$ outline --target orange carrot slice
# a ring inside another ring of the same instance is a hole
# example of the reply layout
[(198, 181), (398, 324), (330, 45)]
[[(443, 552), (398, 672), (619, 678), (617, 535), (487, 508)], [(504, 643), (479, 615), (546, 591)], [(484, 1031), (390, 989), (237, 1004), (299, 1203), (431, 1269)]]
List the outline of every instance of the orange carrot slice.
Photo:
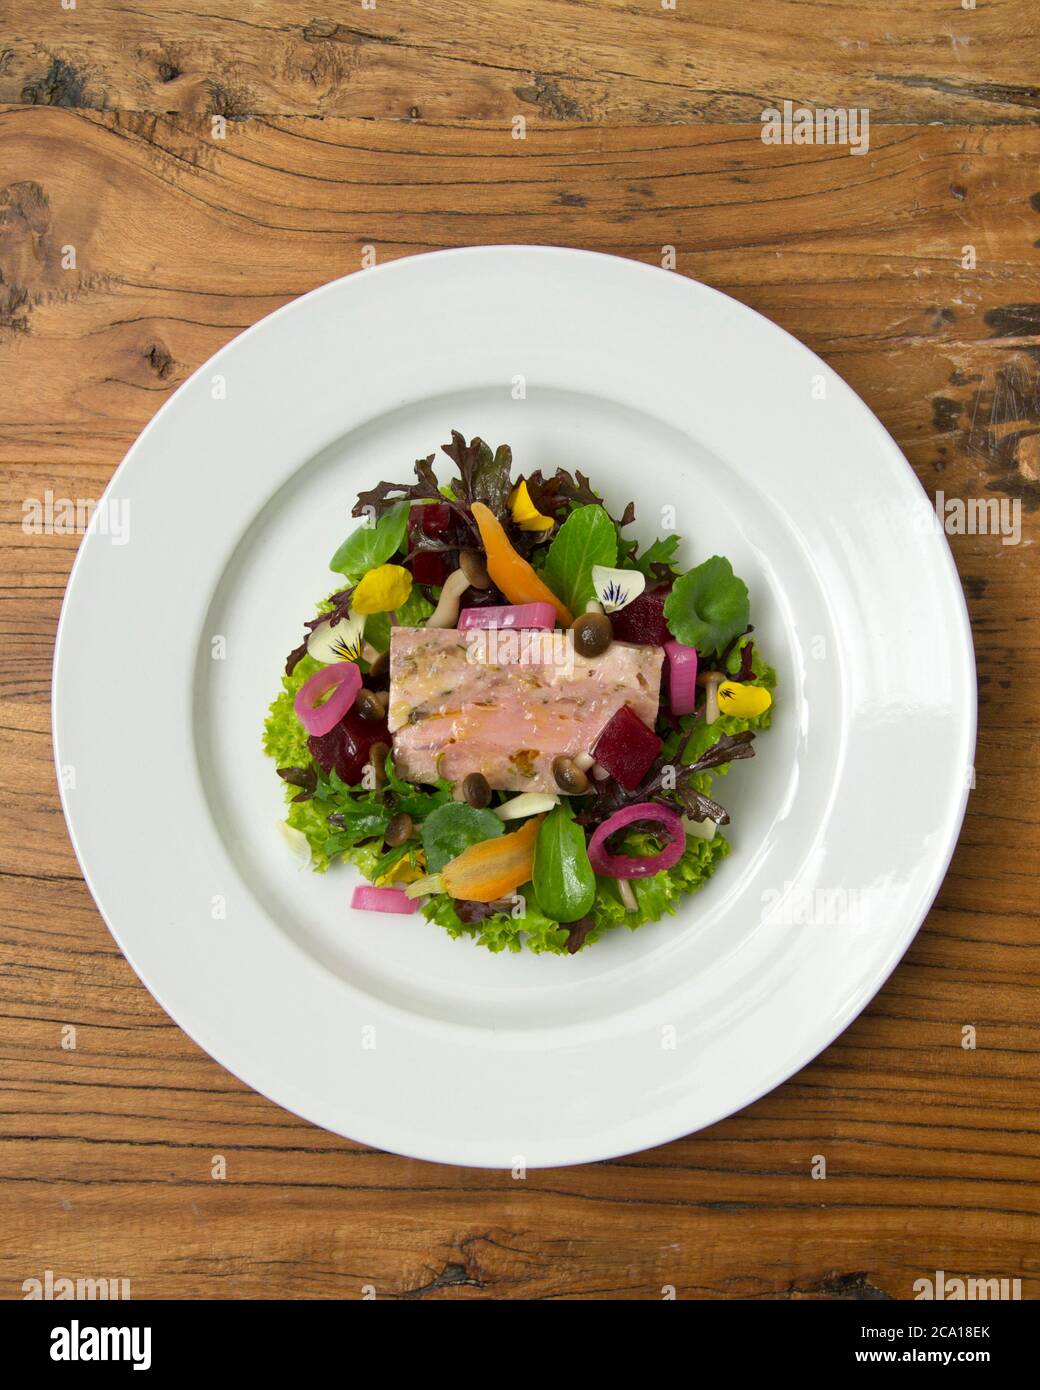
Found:
[(476, 501), (471, 509), (478, 526), (486, 552), (488, 575), (513, 605), (547, 601), (552, 604), (562, 625), (568, 627), (574, 622), (573, 616), (565, 605), (538, 576), (531, 565), (515, 551), (498, 519), (485, 504)]

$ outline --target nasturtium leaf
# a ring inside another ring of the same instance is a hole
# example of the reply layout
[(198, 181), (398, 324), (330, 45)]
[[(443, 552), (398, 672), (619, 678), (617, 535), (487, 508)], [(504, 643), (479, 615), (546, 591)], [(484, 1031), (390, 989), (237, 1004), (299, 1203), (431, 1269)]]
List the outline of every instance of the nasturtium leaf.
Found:
[(746, 630), (750, 612), (747, 586), (733, 572), (729, 561), (722, 557), (714, 556), (676, 580), (664, 606), (664, 614), (670, 631), (679, 642), (694, 647), (703, 655), (721, 652), (730, 641)]
[(466, 803), (452, 801), (441, 806), (429, 814), (422, 823), (421, 833), (429, 873), (435, 874), (470, 846), (502, 834), (504, 829), (502, 820), (490, 810), (474, 808)]

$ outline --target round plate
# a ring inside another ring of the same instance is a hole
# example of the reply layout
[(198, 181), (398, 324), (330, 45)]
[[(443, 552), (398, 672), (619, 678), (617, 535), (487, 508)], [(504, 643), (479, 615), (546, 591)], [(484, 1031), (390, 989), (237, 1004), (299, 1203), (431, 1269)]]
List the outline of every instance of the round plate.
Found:
[[(974, 666), (965, 606), (948, 547), (905, 460), (875, 417), (825, 364), (767, 320), (706, 286), (632, 261), (556, 248), (488, 247), (425, 255), (357, 273), (300, 298), (235, 339), (182, 386), (147, 427), (117, 472), (71, 575), (56, 646), (54, 733), (67, 819), (85, 878), (115, 938), (155, 998), (206, 1051), (254, 1088), (310, 1121), (359, 1141), (425, 1159), (493, 1167), (564, 1165), (637, 1151), (717, 1121), (779, 1084), (828, 1044), (867, 1003), (907, 948), (942, 880), (962, 820), (974, 740)], [(717, 788), (731, 815), (732, 855), (675, 916), (633, 932), (619, 930), (574, 957), (490, 954), (423, 921), (350, 911), (354, 871), (338, 865), (324, 877), (296, 869), (277, 831), (282, 789), (261, 749), (261, 724), (303, 620), (335, 583), (327, 568), (360, 488), (410, 476), (412, 461), (445, 443), (452, 428), (512, 446), (518, 469), (581, 468), (617, 511), (633, 498), (643, 543), (672, 527), (683, 537), (683, 565), (723, 553), (749, 585), (757, 639), (780, 673), (774, 727)]]

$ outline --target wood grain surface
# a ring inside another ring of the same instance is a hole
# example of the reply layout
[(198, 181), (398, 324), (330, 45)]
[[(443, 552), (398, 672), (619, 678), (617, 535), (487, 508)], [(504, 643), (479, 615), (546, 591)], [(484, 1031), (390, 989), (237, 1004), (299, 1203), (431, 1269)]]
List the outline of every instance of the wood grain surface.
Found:
[[(323, 1297), (470, 1298), (662, 1298), (904, 1298), (933, 1271), (1021, 1279), (1024, 1298), (1038, 1295), (1038, 759), (1037, 506), (1040, 495), (1040, 150), (1037, 12), (1023, 0), (961, 8), (933, 3), (652, 5), (584, 2), (334, 5), (323, 18), (291, 0), (184, 10), (165, 2), (62, 10), (7, 0), (0, 8), (0, 611), (0, 1297), (22, 1298), (22, 1281), (44, 1273), (131, 1278), (134, 1297)], [(23, 505), (44, 495), (95, 498), (135, 435), (188, 373), (240, 330), (301, 292), (359, 266), (364, 245), (383, 260), (437, 247), (511, 241), (579, 245), (655, 262), (673, 245), (677, 270), (735, 295), (804, 340), (853, 385), (896, 437), (928, 494), (1006, 499), (1021, 508), (1021, 544), (984, 534), (950, 536), (974, 624), (981, 704), (975, 785), (961, 842), (938, 900), (906, 958), (865, 1014), (813, 1064), (771, 1095), (714, 1128), (651, 1152), (596, 1165), (511, 1176), (429, 1165), (367, 1150), (300, 1122), (242, 1086), (181, 1034), (134, 976), (96, 912), (67, 840), (52, 772), (48, 707), (52, 639), (78, 536), (25, 534)], [(836, 146), (765, 147), (757, 114), (780, 99), (872, 107), (871, 148), (864, 158)], [(525, 140), (510, 137), (513, 115), (529, 116)], [(827, 1181), (810, 1177), (814, 1155), (827, 1157)], [(226, 1180), (211, 1177), (214, 1155), (227, 1159)], [(961, 1047), (964, 1026), (977, 1028), (977, 1048)]]

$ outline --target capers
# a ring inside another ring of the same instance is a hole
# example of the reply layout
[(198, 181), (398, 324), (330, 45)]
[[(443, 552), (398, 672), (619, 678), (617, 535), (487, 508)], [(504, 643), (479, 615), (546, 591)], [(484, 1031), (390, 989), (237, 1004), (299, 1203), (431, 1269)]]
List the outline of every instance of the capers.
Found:
[(609, 617), (602, 613), (586, 612), (574, 620), (571, 628), (575, 650), (582, 656), (591, 657), (600, 655), (608, 649), (613, 639), (613, 631)]
[(405, 812), (400, 812), (392, 818), (386, 828), (384, 836), (385, 843), (392, 848), (401, 846), (411, 838), (414, 828), (412, 816)]
[(470, 586), (482, 590), (489, 588), (491, 582), (484, 562), (477, 551), (469, 549), (462, 549), (459, 554), (459, 560), (460, 566)]
[(370, 746), (368, 755), (374, 781), (377, 787), (384, 785), (387, 780), (385, 766), (387, 758), (390, 752), (389, 746), (384, 742), (374, 742)]
[(356, 697), (356, 708), (361, 718), (367, 720), (382, 720), (385, 715), (385, 706), (378, 693), (363, 687)]
[(552, 763), (552, 770), (554, 778), (561, 791), (570, 794), (582, 794), (588, 790), (589, 782), (588, 776), (577, 764), (574, 759), (566, 756), (557, 756)]
[(466, 776), (462, 785), (463, 797), (467, 804), (477, 809), (483, 809), (489, 805), (491, 798), (491, 789), (487, 779), (481, 772), (475, 772)]

